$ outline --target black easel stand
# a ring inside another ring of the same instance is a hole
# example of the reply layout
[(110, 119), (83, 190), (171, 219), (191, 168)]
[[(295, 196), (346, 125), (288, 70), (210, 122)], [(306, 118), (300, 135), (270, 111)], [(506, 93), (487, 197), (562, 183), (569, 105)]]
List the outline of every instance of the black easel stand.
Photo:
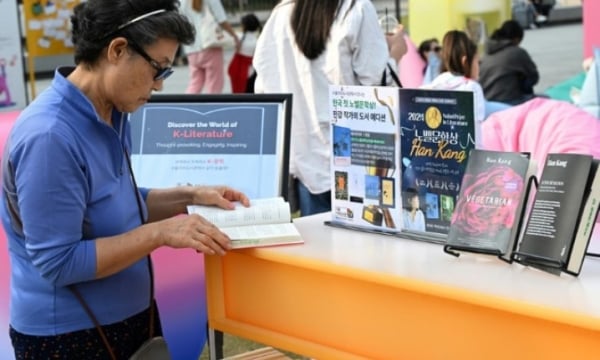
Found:
[[(445, 253), (449, 254), (456, 257), (460, 256), (459, 250), (460, 251), (497, 256), (500, 260), (504, 261), (510, 264), (514, 261), (514, 256), (504, 257), (505, 254), (499, 250), (494, 249), (482, 248), (471, 246), (458, 246), (446, 244), (443, 249)], [(526, 207), (531, 190), (533, 184), (537, 189), (538, 183), (536, 176), (530, 176), (528, 180), (523, 201), (524, 202), (523, 207)], [(516, 225), (519, 233), (521, 233), (526, 211), (522, 211), (520, 216)], [(511, 254), (516, 250), (518, 243), (518, 239), (514, 241), (514, 243), (508, 253)], [(517, 235), (517, 238), (521, 237)]]

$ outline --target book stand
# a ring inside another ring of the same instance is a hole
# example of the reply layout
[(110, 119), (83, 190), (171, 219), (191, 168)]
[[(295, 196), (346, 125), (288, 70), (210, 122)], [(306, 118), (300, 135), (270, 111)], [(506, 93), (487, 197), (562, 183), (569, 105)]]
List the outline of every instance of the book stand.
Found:
[[(459, 251), (491, 255), (495, 255), (501, 260), (510, 263), (516, 260), (514, 256), (505, 257), (506, 254), (499, 250), (472, 246), (459, 246), (446, 244), (443, 249), (445, 253), (449, 254), (456, 257), (460, 256)], [(516, 250), (522, 229), (523, 223), (525, 217), (526, 211), (522, 211), (516, 225), (518, 230), (517, 238), (513, 243), (512, 248), (507, 251), (508, 254), (514, 254), (515, 250)], [(523, 207), (527, 205), (532, 187), (534, 185), (537, 189), (538, 183), (536, 176), (530, 176), (528, 180), (523, 201), (524, 202)]]
[[(563, 261), (559, 261), (555, 259), (533, 254), (518, 251), (514, 248), (511, 254), (510, 258), (510, 262), (516, 262), (521, 264), (525, 266), (531, 266), (541, 268), (551, 269), (555, 269), (557, 274), (560, 272), (564, 272), (573, 276), (578, 276), (579, 272), (570, 271), (566, 269), (566, 265)], [(600, 254), (586, 251), (584, 256), (587, 256), (600, 258)], [(537, 188), (537, 181), (534, 182)], [(521, 224), (522, 219), (518, 222)], [(515, 241), (515, 248), (517, 244)], [(596, 218), (598, 215), (596, 213)]]

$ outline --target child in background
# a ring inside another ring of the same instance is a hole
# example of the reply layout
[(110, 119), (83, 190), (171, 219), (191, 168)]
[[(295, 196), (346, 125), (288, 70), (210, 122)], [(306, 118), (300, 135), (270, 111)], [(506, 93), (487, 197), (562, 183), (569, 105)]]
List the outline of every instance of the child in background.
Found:
[(243, 33), (241, 37), (241, 45), (239, 51), (235, 53), (228, 68), (228, 73), (230, 78), (232, 93), (242, 93), (246, 92), (249, 75), (252, 69), (252, 61), (256, 44), (261, 27), (259, 19), (253, 14), (247, 14), (241, 18), (241, 22)]
[(479, 57), (477, 53), (477, 46), (468, 36), (464, 31), (452, 30), (445, 33), (442, 43), (441, 55), (442, 65), (440, 70), (441, 72), (431, 83), (423, 86), (425, 88), (444, 90), (456, 90), (469, 91), (473, 92), (474, 96), (475, 138), (477, 148), (481, 148), (482, 135), (481, 130), (481, 123), (485, 118), (485, 100), (482, 88), (478, 82), (479, 68)]

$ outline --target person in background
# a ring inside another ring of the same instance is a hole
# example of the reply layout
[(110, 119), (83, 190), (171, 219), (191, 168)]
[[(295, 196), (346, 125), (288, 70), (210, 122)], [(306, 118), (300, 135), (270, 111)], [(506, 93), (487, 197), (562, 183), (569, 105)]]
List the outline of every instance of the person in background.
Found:
[(453, 90), (472, 91), (474, 98), (474, 110), (476, 147), (480, 149), (482, 140), (481, 127), (481, 122), (486, 118), (485, 103), (485, 99), (481, 85), (477, 82), (479, 71), (479, 57), (477, 53), (477, 47), (464, 31), (452, 30), (445, 34), (442, 42), (441, 61), (442, 59), (441, 73), (429, 84), (422, 87), (427, 88), (449, 90)]
[(233, 56), (228, 69), (228, 74), (230, 78), (232, 93), (243, 93), (247, 92), (249, 76), (252, 70), (252, 61), (259, 33), (260, 33), (261, 25), (259, 20), (255, 14), (247, 14), (241, 18), (242, 32), (240, 43), (240, 49)]
[[(288, 92), (294, 95), (292, 118), (290, 162), (290, 173), (299, 180), (291, 183), (296, 183), (301, 216), (331, 211), (331, 198), (330, 159), (332, 148), (330, 137), (330, 125), (328, 95), (330, 84), (360, 85), (380, 85), (388, 65), (396, 71), (399, 60), (406, 51), (406, 45), (401, 27), (396, 28), (393, 34), (386, 37), (379, 25), (376, 11), (370, 0), (283, 0), (273, 10), (258, 40), (253, 62), (257, 74), (255, 93), (271, 93)], [(389, 75), (385, 77), (391, 82), (393, 77)]]
[[(0, 213), (8, 244), (11, 270), (10, 336), (16, 359), (128, 359), (149, 337), (161, 335), (160, 319), (155, 302), (150, 297), (151, 280), (149, 253), (160, 247), (191, 249), (207, 254), (224, 255), (231, 246), (230, 239), (212, 224), (198, 215), (180, 216), (189, 204), (206, 204), (231, 209), (235, 200), (249, 206), (249, 199), (240, 192), (225, 186), (200, 187), (184, 186), (167, 189), (137, 188), (131, 171), (129, 156), (132, 144), (127, 114), (134, 111), (149, 100), (152, 92), (162, 90), (164, 80), (173, 72), (171, 67), (179, 44), (193, 43), (195, 27), (178, 11), (177, 0), (88, 0), (77, 5), (71, 17), (75, 67), (59, 67), (50, 86), (23, 110), (9, 134), (2, 158), (2, 197)], [(90, 308), (107, 340), (106, 344), (74, 292), (78, 292)], [(154, 315), (154, 333), (150, 334), (150, 314)]]
[[(224, 55), (222, 46), (209, 46), (209, 44), (204, 44), (200, 33), (193, 43), (184, 46), (184, 52), (186, 53), (188, 65), (190, 72), (190, 78), (186, 93), (197, 94), (202, 92), (214, 94), (222, 93), (224, 85)], [(220, 0), (182, 0), (181, 7), (182, 13), (199, 29), (202, 22), (210, 21), (208, 17), (214, 18), (221, 28), (230, 35), (234, 39), (236, 51), (240, 46), (240, 42), (239, 38), (230, 24), (227, 20), (226, 13)]]
[(482, 86), (486, 99), (516, 105), (524, 102), (534, 97), (534, 86), (539, 80), (539, 75), (536, 65), (526, 50), (519, 46), (524, 36), (524, 32), (518, 21), (509, 20), (504, 22), (500, 28), (495, 30), (486, 44), (485, 49), (486, 53), (481, 62), (480, 66), (479, 81)]
[(407, 205), (403, 210), (403, 227), (402, 229), (418, 231), (426, 231), (425, 222), (425, 218), (423, 212), (420, 208), (420, 203), (419, 196), (416, 190), (412, 188), (408, 188), (404, 194), (406, 199)]
[(531, 1), (535, 9), (537, 14), (538, 14), (544, 17), (538, 19), (541, 20), (546, 21), (549, 16), (551, 11), (556, 4), (556, 0), (533, 0)]
[(438, 40), (435, 38), (425, 40), (420, 44), (418, 48), (418, 52), (421, 58), (426, 64), (425, 68), (423, 70), (424, 75), (423, 84), (425, 85), (430, 83), (436, 77), (440, 74), (441, 61), (440, 57), (441, 47)]
[(547, 21), (547, 15), (540, 14), (537, 10), (541, 9), (537, 6), (540, 4), (539, 1), (529, 0), (512, 0), (512, 19), (517, 20), (523, 28), (535, 29), (539, 27), (537, 26)]

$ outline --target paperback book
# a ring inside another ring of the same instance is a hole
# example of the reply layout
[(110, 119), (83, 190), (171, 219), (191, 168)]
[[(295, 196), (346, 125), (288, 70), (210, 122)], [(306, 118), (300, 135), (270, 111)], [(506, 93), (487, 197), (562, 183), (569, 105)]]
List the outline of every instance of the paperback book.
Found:
[(471, 151), (461, 186), (455, 209), (453, 213), (445, 251), (455, 254), (453, 250), (460, 250), (498, 255), (509, 262), (520, 233), (520, 225), (527, 199), (529, 179), (535, 174), (536, 167), (534, 161), (530, 160), (529, 154), (514, 152), (504, 152), (475, 149)]
[(600, 174), (598, 170), (598, 161), (593, 159), (590, 155), (576, 154), (548, 154), (535, 196), (533, 204), (518, 251), (514, 256), (516, 261), (556, 274), (565, 272), (577, 275), (580, 271), (596, 220), (600, 198)]
[(400, 89), (400, 119), (399, 126), (401, 159), (400, 168), (402, 174), (401, 193), (404, 202), (403, 231), (433, 234), (443, 243), (448, 232), (468, 160), (470, 150), (475, 147), (475, 130), (473, 108), (473, 96), (472, 92), (417, 89)]
[(234, 249), (253, 247), (259, 247), (303, 243), (304, 241), (295, 226), (291, 221), (290, 205), (281, 197), (251, 200), (250, 208), (237, 203), (234, 210), (226, 210), (213, 206), (191, 205), (187, 207), (188, 214), (197, 214), (205, 218), (230, 237)]

